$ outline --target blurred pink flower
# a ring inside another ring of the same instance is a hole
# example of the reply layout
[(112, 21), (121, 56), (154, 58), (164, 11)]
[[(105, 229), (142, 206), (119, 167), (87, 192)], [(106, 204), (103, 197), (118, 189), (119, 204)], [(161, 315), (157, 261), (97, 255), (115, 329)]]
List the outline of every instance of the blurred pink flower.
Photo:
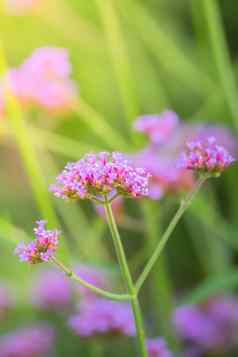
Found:
[(129, 303), (125, 302), (118, 302), (107, 300), (100, 298), (96, 298), (91, 300), (83, 301), (80, 304), (80, 312), (72, 316), (69, 320), (69, 325), (73, 330), (76, 335), (84, 337), (88, 337), (96, 335), (107, 334), (120, 334), (128, 336), (134, 336), (135, 332), (135, 328), (133, 314)]
[(190, 305), (179, 307), (175, 312), (173, 317), (176, 330), (185, 340), (203, 348), (204, 349), (213, 351), (229, 349), (232, 345), (236, 344), (236, 342), (238, 331), (238, 300), (232, 297), (221, 297), (209, 298), (206, 302), (196, 305)]
[(179, 119), (176, 113), (170, 110), (166, 110), (160, 114), (153, 114), (143, 115), (137, 118), (134, 124), (134, 128), (138, 131), (145, 133), (149, 138), (152, 143), (157, 144), (162, 144), (170, 139), (171, 135), (179, 123)]
[(43, 1), (44, 0), (4, 0), (5, 10), (7, 14), (12, 15), (23, 15), (28, 13), (38, 8)]
[(191, 173), (184, 169), (182, 169), (176, 166), (176, 156), (171, 155), (164, 153), (160, 153), (160, 151), (153, 147), (149, 147), (135, 155), (134, 159), (136, 164), (141, 166), (145, 168), (151, 175), (149, 182), (149, 196), (153, 199), (157, 200), (162, 198), (166, 194), (172, 193), (176, 193), (182, 191), (191, 189), (194, 183)]
[(146, 340), (149, 357), (172, 357), (172, 354), (168, 349), (166, 342), (160, 337), (156, 337), (158, 338), (149, 338)]
[[(99, 288), (105, 289), (109, 287), (111, 285), (110, 282), (110, 273), (109, 273), (105, 270), (94, 266), (82, 264), (80, 264), (75, 267), (75, 271), (78, 276), (86, 281), (91, 284)], [(78, 289), (80, 293), (80, 297), (87, 300), (91, 298), (95, 298), (95, 293), (94, 293), (89, 289), (81, 285), (78, 285)]]
[(6, 91), (7, 90), (6, 85), (8, 85), (10, 91), (23, 106), (34, 106), (43, 108), (52, 113), (65, 112), (63, 111), (71, 110), (75, 104), (77, 91), (75, 83), (70, 79), (71, 69), (67, 50), (63, 48), (49, 47), (44, 47), (35, 50), (29, 58), (21, 65), (19, 67), (10, 69), (5, 77), (0, 82), (0, 110), (4, 111)]
[(0, 337), (0, 357), (35, 357), (46, 356), (50, 349), (53, 343), (54, 337), (54, 333), (52, 329), (48, 324), (44, 323), (40, 323), (29, 327), (16, 330), (9, 333)]
[(61, 310), (69, 307), (72, 301), (72, 290), (71, 283), (70, 279), (65, 276), (62, 272), (51, 269), (42, 269), (34, 279), (32, 290), (32, 299), (33, 303), (43, 309)]

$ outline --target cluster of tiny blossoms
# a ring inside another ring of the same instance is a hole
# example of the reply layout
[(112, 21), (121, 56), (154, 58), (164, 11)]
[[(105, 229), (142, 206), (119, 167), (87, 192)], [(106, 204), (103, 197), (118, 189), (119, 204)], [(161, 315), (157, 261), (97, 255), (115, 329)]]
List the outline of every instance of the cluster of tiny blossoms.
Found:
[(35, 239), (27, 244), (23, 242), (18, 244), (15, 250), (15, 254), (19, 256), (20, 260), (28, 262), (31, 264), (35, 264), (40, 263), (44, 261), (48, 261), (55, 252), (58, 244), (58, 240), (59, 232), (57, 229), (51, 230), (46, 230), (45, 227), (46, 221), (37, 221), (37, 226), (34, 230), (35, 235)]
[(185, 152), (183, 152), (179, 160), (179, 166), (184, 168), (202, 173), (210, 173), (215, 175), (219, 175), (228, 166), (235, 161), (235, 160), (223, 146), (218, 145), (214, 137), (210, 137), (203, 142), (197, 141), (187, 143)]
[(108, 197), (109, 198), (115, 195), (121, 195), (134, 198), (148, 195), (148, 185), (149, 175), (144, 169), (134, 167), (122, 153), (116, 152), (102, 152), (98, 153), (93, 153), (85, 155), (82, 159), (76, 162), (67, 164), (64, 170), (56, 179), (56, 185), (51, 185), (50, 189), (54, 192), (55, 196), (65, 199), (84, 199), (101, 198)]

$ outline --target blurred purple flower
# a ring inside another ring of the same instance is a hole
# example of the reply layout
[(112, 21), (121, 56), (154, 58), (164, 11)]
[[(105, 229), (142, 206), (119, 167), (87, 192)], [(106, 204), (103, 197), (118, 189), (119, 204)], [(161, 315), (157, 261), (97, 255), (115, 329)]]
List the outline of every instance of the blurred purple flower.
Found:
[(106, 196), (111, 197), (116, 194), (134, 198), (148, 195), (148, 183), (149, 175), (143, 168), (135, 168), (122, 153), (115, 152), (111, 153), (107, 152), (102, 152), (95, 154), (93, 153), (85, 155), (82, 159), (77, 162), (67, 164), (64, 170), (56, 179), (56, 184), (52, 185), (50, 189), (54, 192), (55, 196), (65, 199), (91, 199), (95, 196), (104, 199), (105, 194)]
[(71, 109), (74, 104), (76, 96), (76, 89), (75, 85), (69, 78), (71, 71), (67, 50), (63, 48), (51, 47), (37, 48), (28, 59), (26, 59), (20, 67), (10, 69), (5, 77), (3, 77), (0, 83), (1, 109), (2, 113), (4, 111), (6, 90), (7, 90), (5, 81), (7, 81), (10, 92), (16, 97), (23, 106), (33, 105), (42, 107), (52, 113), (56, 113)]
[(83, 300), (80, 304), (80, 311), (69, 319), (69, 325), (73, 330), (75, 334), (84, 337), (88, 337), (96, 335), (107, 334), (120, 334), (128, 336), (133, 336), (135, 333), (135, 328), (133, 315), (131, 309), (130, 304), (125, 302), (116, 302), (99, 298), (97, 298), (87, 301)]
[(20, 260), (28, 262), (31, 264), (35, 264), (43, 262), (48, 261), (55, 252), (57, 248), (58, 242), (58, 237), (60, 233), (57, 229), (51, 230), (46, 230), (45, 227), (46, 221), (36, 221), (37, 227), (33, 229), (35, 234), (35, 239), (27, 244), (22, 242), (18, 244), (15, 250), (15, 254), (19, 256)]
[(0, 357), (35, 357), (46, 356), (50, 349), (53, 343), (54, 337), (54, 333), (52, 329), (49, 325), (45, 323), (40, 324), (36, 325), (26, 328), (16, 330), (0, 337)]
[(209, 350), (226, 349), (236, 343), (238, 332), (238, 301), (231, 297), (218, 297), (210, 299), (205, 303), (199, 305), (185, 306), (179, 308), (175, 311), (174, 318), (174, 323), (177, 331), (183, 338)]
[(179, 123), (178, 115), (174, 111), (167, 110), (159, 114), (143, 115), (137, 118), (134, 124), (134, 128), (138, 131), (143, 132), (148, 135), (150, 141), (154, 144), (162, 144), (170, 139), (171, 135)]
[(219, 174), (235, 160), (228, 152), (225, 148), (217, 144), (215, 137), (209, 137), (208, 139), (202, 142), (198, 141), (194, 141), (186, 143), (186, 150), (181, 155), (178, 163), (179, 167), (190, 170), (197, 171), (203, 173), (208, 172), (212, 174)]
[(165, 194), (170, 193), (174, 193), (182, 191), (191, 189), (194, 183), (191, 173), (186, 170), (180, 168), (176, 166), (177, 159), (171, 155), (165, 153), (161, 153), (153, 147), (150, 147), (140, 152), (134, 156), (135, 163), (145, 168), (151, 175), (149, 182), (149, 196), (153, 199), (157, 200), (162, 198)]
[(149, 355), (149, 357), (172, 357), (172, 354), (168, 349), (166, 342), (160, 337), (156, 338), (151, 338), (147, 339), (147, 347)]
[(34, 277), (32, 292), (32, 299), (33, 303), (43, 309), (61, 310), (69, 307), (72, 300), (72, 290), (70, 280), (61, 272), (50, 269), (44, 269), (39, 272), (38, 276)]

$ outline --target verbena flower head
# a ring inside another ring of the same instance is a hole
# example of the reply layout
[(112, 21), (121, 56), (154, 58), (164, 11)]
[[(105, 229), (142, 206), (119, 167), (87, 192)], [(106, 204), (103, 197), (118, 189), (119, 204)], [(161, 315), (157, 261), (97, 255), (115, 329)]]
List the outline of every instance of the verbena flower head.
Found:
[(69, 325), (73, 330), (75, 334), (84, 337), (88, 337), (96, 335), (109, 334), (119, 334), (129, 336), (134, 336), (135, 330), (134, 320), (131, 308), (129, 303), (125, 302), (117, 302), (103, 299), (99, 298), (97, 298), (87, 301), (83, 301), (80, 305), (80, 312), (69, 319)]
[(231, 297), (218, 297), (210, 299), (206, 302), (200, 305), (186, 306), (181, 307), (176, 310), (174, 316), (174, 320), (175, 326), (180, 336), (189, 342), (191, 342), (207, 350), (215, 351), (220, 349), (225, 350), (235, 344), (238, 331), (238, 301)]
[(149, 357), (172, 357), (172, 354), (168, 349), (166, 342), (160, 337), (156, 338), (148, 338), (146, 341)]
[(37, 306), (42, 309), (56, 310), (60, 310), (65, 309), (71, 305), (72, 299), (72, 289), (70, 279), (67, 278), (62, 272), (51, 269), (42, 269), (34, 279), (31, 294), (33, 303)]
[(147, 134), (153, 144), (160, 144), (166, 142), (170, 137), (172, 133), (179, 123), (178, 115), (174, 112), (169, 110), (167, 110), (159, 114), (144, 115), (137, 118), (134, 124), (134, 128), (139, 131)]
[(45, 229), (46, 221), (36, 221), (37, 226), (34, 230), (35, 235), (35, 239), (27, 244), (23, 242), (18, 244), (15, 250), (15, 254), (19, 256), (20, 260), (28, 262), (31, 264), (35, 264), (43, 262), (48, 261), (55, 252), (58, 244), (59, 231), (57, 229), (49, 230)]
[(40, 324), (14, 331), (0, 337), (0, 357), (11, 357), (15, 356), (20, 357), (31, 357), (46, 356), (50, 349), (53, 344), (54, 338), (54, 331), (49, 325), (45, 323)]
[(51, 186), (50, 189), (54, 192), (55, 196), (65, 199), (91, 199), (95, 197), (102, 199), (106, 196), (109, 198), (116, 194), (134, 198), (148, 195), (148, 184), (149, 174), (142, 168), (136, 168), (122, 153), (116, 152), (102, 152), (98, 153), (93, 153), (85, 155), (82, 159), (76, 162), (67, 164), (64, 170), (56, 179), (56, 184)]
[(228, 166), (235, 161), (235, 160), (223, 146), (218, 145), (214, 137), (211, 137), (206, 140), (202, 142), (198, 141), (188, 142), (186, 146), (186, 151), (182, 153), (181, 157), (179, 159), (179, 167), (195, 171), (202, 173), (210, 173), (215, 175), (219, 175)]

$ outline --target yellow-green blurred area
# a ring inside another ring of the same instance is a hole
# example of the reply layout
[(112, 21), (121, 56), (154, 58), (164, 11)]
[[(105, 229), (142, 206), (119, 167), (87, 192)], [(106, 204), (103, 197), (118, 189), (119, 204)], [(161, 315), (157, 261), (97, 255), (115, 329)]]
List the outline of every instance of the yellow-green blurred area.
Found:
[[(110, 150), (134, 152), (144, 147), (147, 140), (133, 129), (133, 122), (138, 115), (149, 113), (159, 113), (167, 108), (174, 110), (186, 122), (210, 123), (229, 128), (237, 136), (238, 125), (237, 40), (238, 28), (237, 17), (238, 1), (194, 0), (119, 0), (39, 0), (34, 8), (22, 14), (8, 12), (5, 1), (1, 0), (0, 21), (0, 72), (4, 74), (4, 61), (9, 68), (19, 66), (36, 48), (48, 46), (68, 48), (72, 68), (72, 78), (77, 86), (77, 104), (74, 110), (52, 115), (39, 108), (19, 111), (18, 103), (12, 103), (11, 118), (2, 117), (0, 123), (0, 279), (10, 287), (14, 297), (14, 305), (0, 324), (1, 335), (40, 320), (49, 321), (57, 330), (56, 347), (50, 356), (134, 356), (127, 338), (92, 340), (86, 340), (74, 336), (67, 325), (67, 314), (37, 311), (31, 303), (29, 288), (37, 267), (21, 263), (13, 253), (17, 242), (33, 237), (34, 222), (41, 217), (48, 220), (51, 227), (57, 226), (63, 232), (60, 253), (62, 259), (70, 263), (78, 262), (100, 266), (119, 274), (109, 233), (103, 218), (97, 214), (93, 205), (88, 202), (64, 202), (55, 198), (48, 191), (48, 187), (67, 162), (80, 159), (83, 154), (91, 151)], [(233, 165), (221, 178), (211, 181), (201, 191), (175, 231), (157, 268), (161, 275), (156, 276), (159, 289), (151, 288), (149, 280), (141, 295), (142, 309), (148, 321), (148, 329), (151, 335), (166, 335), (168, 326), (152, 321), (155, 315), (160, 320), (171, 315), (171, 307), (186, 301), (198, 302), (220, 292), (236, 292), (238, 284), (237, 259), (238, 205), (237, 166)], [(148, 242), (149, 227), (158, 225), (158, 239), (170, 220), (179, 202), (179, 197), (171, 197), (155, 202), (126, 200), (127, 220), (120, 227), (131, 270), (135, 280), (157, 242)], [(167, 306), (158, 306), (161, 301), (167, 301)]]

